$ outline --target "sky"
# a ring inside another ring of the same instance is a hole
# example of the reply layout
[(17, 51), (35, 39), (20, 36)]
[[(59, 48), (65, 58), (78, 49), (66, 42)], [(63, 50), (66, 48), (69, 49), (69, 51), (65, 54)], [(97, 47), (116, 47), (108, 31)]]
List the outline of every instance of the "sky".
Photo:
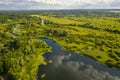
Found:
[(39, 10), (48, 9), (46, 10), (53, 9), (120, 9), (120, 0), (0, 0), (0, 10)]

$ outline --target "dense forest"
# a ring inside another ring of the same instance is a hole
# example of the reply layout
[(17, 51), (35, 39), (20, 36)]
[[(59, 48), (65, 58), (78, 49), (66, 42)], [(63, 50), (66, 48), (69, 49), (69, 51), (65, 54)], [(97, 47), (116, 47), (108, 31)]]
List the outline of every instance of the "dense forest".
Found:
[(36, 80), (37, 76), (36, 77), (37, 74), (38, 66), (42, 64), (47, 65), (43, 56), (42, 55), (46, 52), (50, 51), (51, 49), (46, 43), (39, 39), (42, 38), (47, 38), (51, 39), (63, 47), (64, 50), (69, 50), (73, 52), (77, 53), (81, 55), (86, 55), (91, 57), (100, 62), (109, 66), (110, 67), (114, 67), (120, 69), (120, 15), (119, 10), (57, 10), (51, 10), (37, 11), (33, 10), (35, 11), (0, 11), (0, 76), (1, 80), (2, 78), (6, 80)]

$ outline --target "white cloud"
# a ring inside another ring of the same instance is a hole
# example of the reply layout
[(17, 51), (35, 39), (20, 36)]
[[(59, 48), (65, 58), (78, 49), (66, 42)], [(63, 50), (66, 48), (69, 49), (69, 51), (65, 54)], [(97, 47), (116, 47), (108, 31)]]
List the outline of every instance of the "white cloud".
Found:
[(120, 9), (120, 5), (118, 4), (120, 4), (120, 0), (3, 0), (1, 1), (0, 2), (0, 9), (12, 9), (10, 8), (15, 9), (75, 9), (73, 8), (78, 9), (87, 9), (91, 8), (89, 9), (93, 8), (91, 9), (102, 8), (100, 9), (109, 8), (116, 8)]
[[(73, 6), (73, 8), (81, 9), (82, 8), (82, 9), (107, 9), (107, 8), (120, 8), (120, 5), (119, 4), (120, 4), (120, 0), (115, 1), (115, 0), (76, 0), (76, 3), (75, 4), (72, 4), (70, 6)], [(116, 5), (117, 3), (118, 5)], [(113, 7), (112, 5), (114, 5)], [(76, 5), (75, 4), (76, 4)], [(116, 7), (115, 7), (116, 6)]]
[(57, 4), (61, 4), (57, 1), (55, 0), (28, 0), (26, 1), (33, 2), (43, 3), (51, 5)]

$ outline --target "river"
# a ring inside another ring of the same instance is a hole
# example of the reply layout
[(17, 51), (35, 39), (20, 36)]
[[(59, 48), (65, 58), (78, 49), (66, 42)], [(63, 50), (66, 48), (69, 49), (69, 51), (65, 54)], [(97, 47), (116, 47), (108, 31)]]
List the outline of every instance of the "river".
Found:
[[(69, 51), (63, 51), (61, 46), (57, 44), (51, 40), (47, 39), (40, 39), (42, 40), (48, 44), (52, 49), (52, 52), (47, 52), (43, 55), (45, 59), (48, 64), (46, 65), (41, 65), (39, 66), (38, 75), (37, 73), (38, 77), (37, 80), (120, 80), (120, 70), (114, 69), (115, 68), (110, 68), (107, 66), (103, 64), (99, 63), (93, 59), (87, 56), (80, 55)], [(44, 74), (44, 78), (41, 78), (41, 75)]]

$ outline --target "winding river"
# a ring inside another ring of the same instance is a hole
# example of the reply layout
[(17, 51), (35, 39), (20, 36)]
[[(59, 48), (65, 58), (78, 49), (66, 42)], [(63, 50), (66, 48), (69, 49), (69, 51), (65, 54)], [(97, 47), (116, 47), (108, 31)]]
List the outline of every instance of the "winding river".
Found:
[[(38, 76), (37, 80), (120, 80), (120, 70), (115, 69), (107, 67), (106, 65), (98, 63), (98, 62), (93, 59), (89, 57), (80, 55), (69, 51), (63, 51), (61, 46), (60, 46), (51, 40), (47, 39), (40, 39), (42, 40), (48, 44), (52, 49), (52, 52), (48, 52), (43, 55), (44, 56), (46, 61), (49, 64), (45, 65), (40, 65), (39, 68), (38, 72)], [(41, 78), (41, 75), (44, 74), (44, 78)]]

